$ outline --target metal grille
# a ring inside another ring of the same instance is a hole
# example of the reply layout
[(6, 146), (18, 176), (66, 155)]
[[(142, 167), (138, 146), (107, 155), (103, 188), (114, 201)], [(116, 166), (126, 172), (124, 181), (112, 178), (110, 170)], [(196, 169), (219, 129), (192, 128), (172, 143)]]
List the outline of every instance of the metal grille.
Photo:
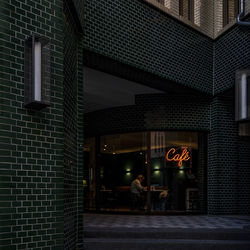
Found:
[[(227, 29), (236, 22), (236, 18), (239, 12), (239, 0), (144, 0), (163, 10), (169, 14), (186, 23), (196, 29), (212, 38), (215, 38)], [(250, 1), (245, 1), (245, 14), (248, 14), (250, 11)]]

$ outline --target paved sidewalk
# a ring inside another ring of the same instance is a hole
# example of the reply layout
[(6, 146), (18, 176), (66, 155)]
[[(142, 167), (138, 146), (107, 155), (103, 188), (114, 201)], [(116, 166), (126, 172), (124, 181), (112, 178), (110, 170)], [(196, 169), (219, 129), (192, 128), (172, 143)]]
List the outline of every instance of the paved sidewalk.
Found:
[(172, 229), (176, 228), (183, 229), (187, 228), (200, 229), (250, 229), (250, 216), (216, 216), (200, 215), (172, 216), (164, 215), (166, 216), (148, 215), (126, 215), (104, 214), (90, 214), (86, 213), (84, 216), (84, 227), (86, 228), (90, 227), (101, 228), (167, 228)]

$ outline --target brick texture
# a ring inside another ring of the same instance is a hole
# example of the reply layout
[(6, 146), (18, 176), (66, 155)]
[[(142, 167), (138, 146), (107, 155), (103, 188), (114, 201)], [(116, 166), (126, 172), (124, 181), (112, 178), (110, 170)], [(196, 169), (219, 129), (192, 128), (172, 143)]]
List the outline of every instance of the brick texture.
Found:
[(212, 99), (202, 102), (202, 94), (198, 102), (189, 95), (181, 98), (175, 95), (162, 102), (158, 98), (154, 98), (140, 105), (140, 97), (137, 98), (137, 105), (102, 111), (86, 115), (87, 124), (100, 124), (96, 127), (86, 127), (86, 135), (96, 135), (156, 129), (195, 130), (209, 130), (208, 159), (208, 206), (208, 213), (249, 213), (249, 197), (248, 193), (249, 183), (247, 165), (249, 165), (249, 140), (238, 137), (238, 125), (234, 120), (234, 95), (232, 90), (235, 80), (235, 70), (250, 67), (250, 33), (248, 27), (235, 25), (222, 34), (215, 40), (209, 39), (181, 24), (159, 10), (140, 1), (90, 1), (86, 0), (86, 19), (84, 25), (86, 33), (84, 40), (85, 49), (134, 67), (172, 81), (179, 85), (184, 85), (202, 92), (212, 94)]
[(208, 211), (212, 214), (233, 214), (249, 214), (250, 210), (249, 203), (250, 202), (249, 195), (249, 152), (249, 138), (241, 137), (238, 136), (238, 126), (234, 119), (234, 100), (232, 96), (216, 97), (211, 106), (211, 125), (212, 123), (211, 131), (209, 135), (209, 157), (208, 180)]
[(82, 40), (78, 32), (76, 23), (67, 3), (66, 1), (64, 4), (64, 61), (64, 165), (65, 163), (64, 170), (64, 250), (78, 249), (82, 249), (81, 246), (83, 234), (82, 227), (83, 220), (82, 216), (83, 206), (82, 208), (83, 192), (82, 180), (83, 178), (83, 153), (81, 145), (83, 142), (83, 119), (82, 102), (83, 93), (82, 72), (83, 68), (82, 63)]
[(238, 159), (239, 166), (238, 181), (239, 185), (238, 186), (239, 193), (238, 200), (239, 213), (244, 214), (250, 214), (250, 191), (249, 193), (250, 187), (250, 181), (249, 183), (250, 177), (250, 167), (249, 169), (250, 163), (250, 148), (249, 137), (245, 138), (246, 137), (240, 137), (239, 142), (239, 146), (238, 150), (239, 154)]
[[(67, 10), (63, 4), (63, 0), (0, 0), (0, 28), (1, 34), (0, 49), (0, 166), (1, 170), (0, 183), (0, 249), (51, 249), (56, 250), (81, 248), (82, 230), (82, 167), (83, 163), (82, 150), (83, 133), (82, 78), (83, 51), (88, 50), (149, 73), (170, 81), (214, 96), (213, 100), (204, 96), (180, 95), (136, 96), (136, 105), (105, 110), (86, 115), (85, 122), (86, 136), (145, 130), (184, 130), (209, 131), (208, 160), (208, 212), (212, 214), (219, 213), (250, 213), (249, 180), (249, 157), (250, 153), (249, 138), (239, 137), (237, 124), (234, 120), (234, 96), (216, 96), (234, 87), (234, 75), (236, 69), (250, 67), (250, 33), (247, 27), (234, 26), (214, 41), (189, 28), (140, 0), (110, 0), (102, 1), (98, 0), (74, 1), (76, 9), (72, 15), (72, 6)], [(24, 41), (33, 32), (51, 39), (52, 68), (51, 77), (51, 106), (39, 112), (25, 109), (24, 104)], [(74, 13), (78, 13), (84, 35), (79, 34), (77, 17)], [(207, 159), (202, 158), (204, 165)]]
[(65, 152), (64, 159), (65, 164), (64, 173), (64, 243), (65, 249), (74, 249), (77, 241), (77, 216), (76, 212), (77, 202), (76, 198), (77, 192), (76, 188), (77, 170), (77, 145), (75, 142), (77, 139), (77, 72), (77, 47), (76, 26), (74, 25), (74, 21), (65, 2), (64, 7), (65, 20), (64, 33), (65, 34), (64, 41), (64, 81), (64, 130), (65, 134), (64, 147)]
[(89, 50), (151, 73), (155, 74), (171, 81), (208, 93), (212, 93), (213, 71), (213, 40), (205, 37), (174, 20), (164, 13), (141, 1), (135, 0), (122, 1), (118, 0), (109, 0), (105, 1), (91, 0), (85, 0), (84, 39), (84, 47)]
[[(62, 0), (56, 0), (49, 1), (45, 0), (10, 1), (3, 0), (0, 2), (1, 56), (1, 62), (0, 113), (1, 117), (0, 122), (1, 126), (0, 137), (1, 153), (0, 166), (1, 170), (0, 193), (1, 204), (0, 215), (0, 249), (54, 249), (63, 250), (63, 116), (63, 38), (62, 15)], [(24, 40), (32, 34), (32, 32), (50, 38), (52, 47), (51, 52), (52, 56), (51, 73), (51, 106), (39, 112), (24, 109)]]
[[(85, 115), (85, 136), (89, 137), (95, 135), (110, 134), (126, 132), (150, 130), (187, 130), (208, 131), (210, 128), (210, 112), (208, 99), (195, 96), (173, 96), (165, 94), (154, 94), (150, 95), (138, 95), (136, 98), (136, 105), (132, 106), (118, 107), (89, 113)], [(192, 104), (196, 101), (196, 105)], [(193, 117), (189, 117), (191, 113)]]
[(245, 69), (250, 67), (250, 34), (248, 26), (235, 26), (235, 27), (215, 41), (214, 67), (214, 93), (215, 95), (226, 91), (233, 87), (234, 87), (235, 78), (235, 74), (236, 70), (241, 69)]
[(218, 97), (213, 100), (211, 107), (211, 131), (209, 135), (209, 157), (208, 180), (208, 209), (210, 213), (237, 213), (237, 199), (238, 191), (237, 187), (238, 183), (238, 174), (239, 170), (237, 162), (238, 160), (238, 152), (237, 148), (238, 142), (237, 129), (237, 125), (233, 118), (233, 106), (234, 104), (232, 98), (226, 97)]

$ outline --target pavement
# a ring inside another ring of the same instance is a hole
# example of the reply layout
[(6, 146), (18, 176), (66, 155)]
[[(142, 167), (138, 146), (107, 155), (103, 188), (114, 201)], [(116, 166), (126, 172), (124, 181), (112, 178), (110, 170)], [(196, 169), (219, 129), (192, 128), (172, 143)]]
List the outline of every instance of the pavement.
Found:
[(161, 216), (153, 215), (133, 215), (99, 214), (84, 214), (84, 227), (107, 228), (178, 228), (183, 229), (187, 228), (194, 229), (240, 229), (250, 228), (250, 216), (230, 215), (225, 216), (201, 215), (187, 215), (169, 216), (159, 215)]
[(230, 215), (219, 215), (145, 215), (97, 214), (86, 213), (84, 216), (84, 250), (135, 250), (139, 249), (148, 250), (236, 250), (250, 250), (250, 216)]

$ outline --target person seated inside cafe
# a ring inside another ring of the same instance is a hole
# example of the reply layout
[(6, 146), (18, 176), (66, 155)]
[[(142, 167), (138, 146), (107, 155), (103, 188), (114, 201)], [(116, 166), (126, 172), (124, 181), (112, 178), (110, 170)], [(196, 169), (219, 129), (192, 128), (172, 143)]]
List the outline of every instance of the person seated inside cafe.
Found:
[(144, 176), (142, 175), (138, 175), (136, 179), (132, 181), (130, 190), (131, 192), (131, 199), (132, 203), (131, 210), (143, 210), (144, 208), (144, 197), (143, 192), (145, 189), (146, 188), (142, 186), (142, 182), (144, 181)]

